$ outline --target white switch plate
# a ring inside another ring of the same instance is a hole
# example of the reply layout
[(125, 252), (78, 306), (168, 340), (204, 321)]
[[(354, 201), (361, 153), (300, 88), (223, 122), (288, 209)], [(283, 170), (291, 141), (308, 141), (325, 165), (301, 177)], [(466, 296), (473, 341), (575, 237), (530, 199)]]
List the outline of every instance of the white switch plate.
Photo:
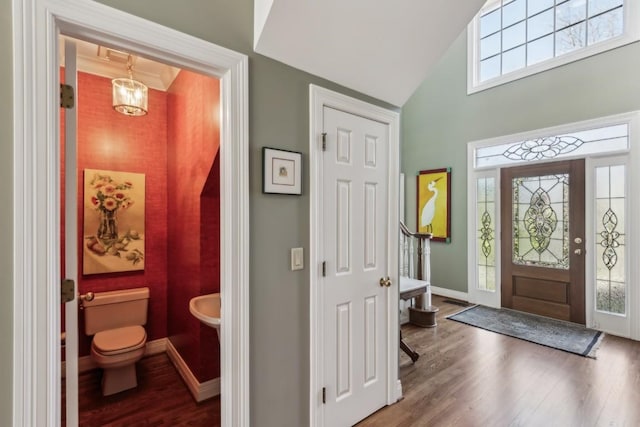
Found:
[(292, 248), (291, 251), (291, 271), (302, 270), (304, 266), (303, 258), (304, 259), (303, 251), (302, 247), (298, 248)]

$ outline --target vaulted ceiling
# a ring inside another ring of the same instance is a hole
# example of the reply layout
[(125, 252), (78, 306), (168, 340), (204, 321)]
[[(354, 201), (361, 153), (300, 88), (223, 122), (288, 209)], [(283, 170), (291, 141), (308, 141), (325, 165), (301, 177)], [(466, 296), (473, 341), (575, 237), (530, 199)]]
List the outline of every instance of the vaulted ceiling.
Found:
[(356, 0), (254, 0), (254, 48), (256, 52), (397, 106), (402, 106), (422, 82), (430, 69), (438, 60), (471, 20), (486, 0), (407, 0), (385, 1)]

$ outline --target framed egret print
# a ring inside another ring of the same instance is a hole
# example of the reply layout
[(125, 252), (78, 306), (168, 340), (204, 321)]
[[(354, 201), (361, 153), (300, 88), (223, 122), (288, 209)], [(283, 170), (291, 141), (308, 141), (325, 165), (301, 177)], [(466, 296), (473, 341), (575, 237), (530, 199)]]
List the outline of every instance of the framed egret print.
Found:
[(432, 234), (432, 240), (450, 243), (451, 237), (451, 193), (451, 168), (436, 169), (420, 171), (417, 177), (417, 228), (419, 233), (428, 233)]
[(288, 194), (299, 195), (302, 193), (301, 180), (302, 154), (297, 152), (282, 150), (267, 147), (263, 147), (263, 193), (278, 194)]

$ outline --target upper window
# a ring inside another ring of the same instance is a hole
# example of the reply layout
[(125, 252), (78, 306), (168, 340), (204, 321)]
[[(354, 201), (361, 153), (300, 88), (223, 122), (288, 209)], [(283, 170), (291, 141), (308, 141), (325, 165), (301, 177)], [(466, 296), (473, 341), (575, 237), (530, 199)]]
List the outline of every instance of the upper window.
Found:
[(628, 25), (634, 15), (638, 0), (489, 0), (469, 26), (469, 93), (481, 90), (551, 68), (634, 41), (638, 39), (638, 25)]

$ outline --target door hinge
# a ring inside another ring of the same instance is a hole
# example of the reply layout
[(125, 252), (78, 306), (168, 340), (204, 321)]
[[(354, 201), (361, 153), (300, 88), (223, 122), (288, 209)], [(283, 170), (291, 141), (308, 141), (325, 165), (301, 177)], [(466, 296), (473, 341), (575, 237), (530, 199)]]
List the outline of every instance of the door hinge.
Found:
[(74, 281), (70, 279), (62, 279), (61, 286), (61, 303), (64, 303), (72, 301), (75, 299), (75, 292)]
[(326, 151), (326, 138), (327, 134), (328, 133), (324, 132), (322, 134), (322, 150), (325, 151)]
[(322, 264), (322, 276), (325, 277), (326, 277), (326, 261), (323, 261)]
[(326, 387), (323, 387), (322, 390), (322, 403), (325, 404), (326, 404)]
[(74, 107), (74, 90), (72, 86), (64, 84), (60, 84), (60, 108), (70, 109)]

